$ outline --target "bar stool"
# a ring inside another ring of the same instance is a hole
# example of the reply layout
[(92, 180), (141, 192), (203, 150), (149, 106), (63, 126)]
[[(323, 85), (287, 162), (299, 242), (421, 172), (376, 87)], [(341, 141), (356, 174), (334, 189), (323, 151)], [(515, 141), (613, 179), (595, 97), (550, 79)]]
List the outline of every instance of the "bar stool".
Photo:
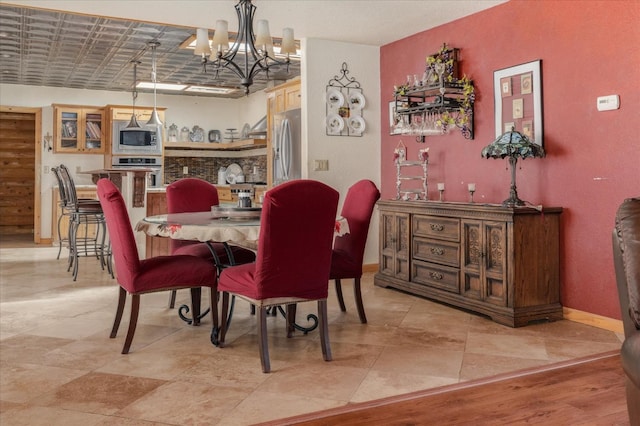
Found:
[[(102, 208), (98, 199), (78, 199), (74, 182), (66, 166), (62, 164), (54, 171), (59, 179), (62, 208), (62, 213), (58, 221), (58, 231), (60, 235), (60, 223), (63, 216), (69, 217), (69, 230), (67, 239), (69, 247), (68, 271), (72, 269), (73, 281), (77, 279), (79, 264), (79, 257), (92, 255), (99, 259), (103, 271), (105, 267), (113, 278), (113, 271), (111, 265), (110, 246), (107, 242), (106, 226)], [(79, 237), (78, 230), (84, 226), (84, 234)], [(90, 226), (94, 226), (95, 230), (91, 233)], [(63, 239), (59, 236), (61, 245)]]

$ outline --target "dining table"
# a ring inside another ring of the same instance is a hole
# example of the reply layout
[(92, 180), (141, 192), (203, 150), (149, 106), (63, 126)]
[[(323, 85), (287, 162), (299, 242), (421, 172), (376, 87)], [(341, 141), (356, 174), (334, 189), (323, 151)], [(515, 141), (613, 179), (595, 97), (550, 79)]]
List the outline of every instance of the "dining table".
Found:
[[(150, 236), (204, 242), (210, 249), (219, 274), (222, 264), (212, 247), (211, 243), (224, 243), (231, 266), (235, 263), (229, 245), (235, 245), (257, 251), (260, 232), (260, 222), (261, 206), (246, 208), (237, 207), (230, 205), (212, 206), (211, 211), (195, 212), (173, 213), (145, 217), (136, 224), (135, 230)], [(334, 238), (350, 233), (347, 219), (343, 217), (338, 217), (335, 222)], [(211, 334), (211, 342), (217, 346), (219, 330), (218, 326), (217, 309), (214, 309), (214, 322)], [(193, 320), (184, 315), (190, 311), (188, 305), (182, 305), (178, 310), (179, 317), (190, 324)], [(309, 327), (304, 327), (294, 323), (294, 327), (306, 334), (317, 327), (317, 317), (315, 323)], [(232, 299), (227, 325), (229, 324), (233, 311), (234, 300)], [(210, 310), (208, 308), (199, 318), (206, 316)], [(313, 321), (315, 316), (309, 315), (306, 320)], [(286, 315), (280, 306), (279, 312)]]

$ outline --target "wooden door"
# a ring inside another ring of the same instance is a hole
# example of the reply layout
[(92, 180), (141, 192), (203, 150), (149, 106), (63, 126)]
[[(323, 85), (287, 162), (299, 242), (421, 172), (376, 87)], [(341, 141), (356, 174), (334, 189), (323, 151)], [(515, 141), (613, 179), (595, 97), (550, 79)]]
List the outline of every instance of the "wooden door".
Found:
[(34, 234), (34, 219), (35, 201), (34, 196), (36, 160), (35, 151), (36, 113), (21, 113), (3, 110), (0, 114), (0, 235), (25, 234)]

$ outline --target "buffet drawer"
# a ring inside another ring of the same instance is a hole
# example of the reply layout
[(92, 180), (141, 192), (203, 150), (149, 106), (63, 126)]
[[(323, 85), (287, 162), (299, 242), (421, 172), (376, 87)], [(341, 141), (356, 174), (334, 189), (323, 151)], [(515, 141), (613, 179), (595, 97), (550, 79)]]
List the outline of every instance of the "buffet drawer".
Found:
[(460, 219), (422, 215), (414, 215), (412, 224), (413, 234), (414, 236), (428, 237), (456, 242), (460, 241)]
[(459, 293), (459, 270), (456, 268), (420, 261), (412, 261), (412, 274), (411, 281), (415, 283), (422, 284), (454, 293)]
[(443, 264), (455, 267), (459, 267), (460, 252), (460, 248), (459, 244), (450, 242), (424, 238), (414, 237), (412, 248), (413, 258), (416, 259)]

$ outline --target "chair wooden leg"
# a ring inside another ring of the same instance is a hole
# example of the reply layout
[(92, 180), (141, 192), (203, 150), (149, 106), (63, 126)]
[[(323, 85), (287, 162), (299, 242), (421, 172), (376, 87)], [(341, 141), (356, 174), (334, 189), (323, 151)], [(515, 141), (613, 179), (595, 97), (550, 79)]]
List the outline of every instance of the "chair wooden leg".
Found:
[(346, 307), (344, 302), (341, 284), (341, 280), (339, 279), (335, 279), (335, 288), (337, 297), (341, 311), (344, 312), (346, 311)]
[(367, 323), (367, 320), (363, 304), (361, 290), (361, 282), (360, 278), (354, 278), (354, 295), (355, 299), (360, 320), (363, 324)]
[(230, 297), (228, 292), (222, 292), (222, 304), (220, 312), (220, 318), (219, 341), (219, 347), (224, 347), (224, 342), (228, 325), (227, 322), (228, 317), (229, 301), (229, 297)]
[(327, 314), (327, 299), (323, 300), (318, 300), (318, 312), (320, 332), (320, 336), (323, 358), (326, 361), (331, 361), (332, 357), (330, 345), (329, 340), (328, 321)]
[(169, 307), (170, 309), (174, 309), (176, 300), (177, 290), (173, 290), (170, 292), (169, 303)]
[(132, 302), (130, 320), (127, 334), (123, 348), (122, 353), (123, 355), (128, 353), (135, 333), (139, 311), (140, 295), (136, 294), (132, 294)]
[(109, 338), (115, 338), (117, 334), (122, 317), (125, 304), (126, 300), (126, 291), (123, 287), (119, 287), (119, 293), (118, 304), (115, 318), (111, 333)]
[(267, 328), (266, 316), (267, 317), (266, 307), (262, 306), (257, 309), (258, 311), (258, 340), (260, 355), (261, 362), (263, 373), (270, 373), (270, 365), (268, 345)]
[(294, 331), (294, 326), (296, 315), (297, 308), (297, 304), (288, 304), (290, 305), (286, 305), (286, 313), (287, 337), (289, 338), (293, 337)]
[(201, 323), (199, 318), (201, 313), (201, 287), (195, 287), (190, 289), (191, 294), (192, 316), (193, 320), (192, 325), (197, 326)]

